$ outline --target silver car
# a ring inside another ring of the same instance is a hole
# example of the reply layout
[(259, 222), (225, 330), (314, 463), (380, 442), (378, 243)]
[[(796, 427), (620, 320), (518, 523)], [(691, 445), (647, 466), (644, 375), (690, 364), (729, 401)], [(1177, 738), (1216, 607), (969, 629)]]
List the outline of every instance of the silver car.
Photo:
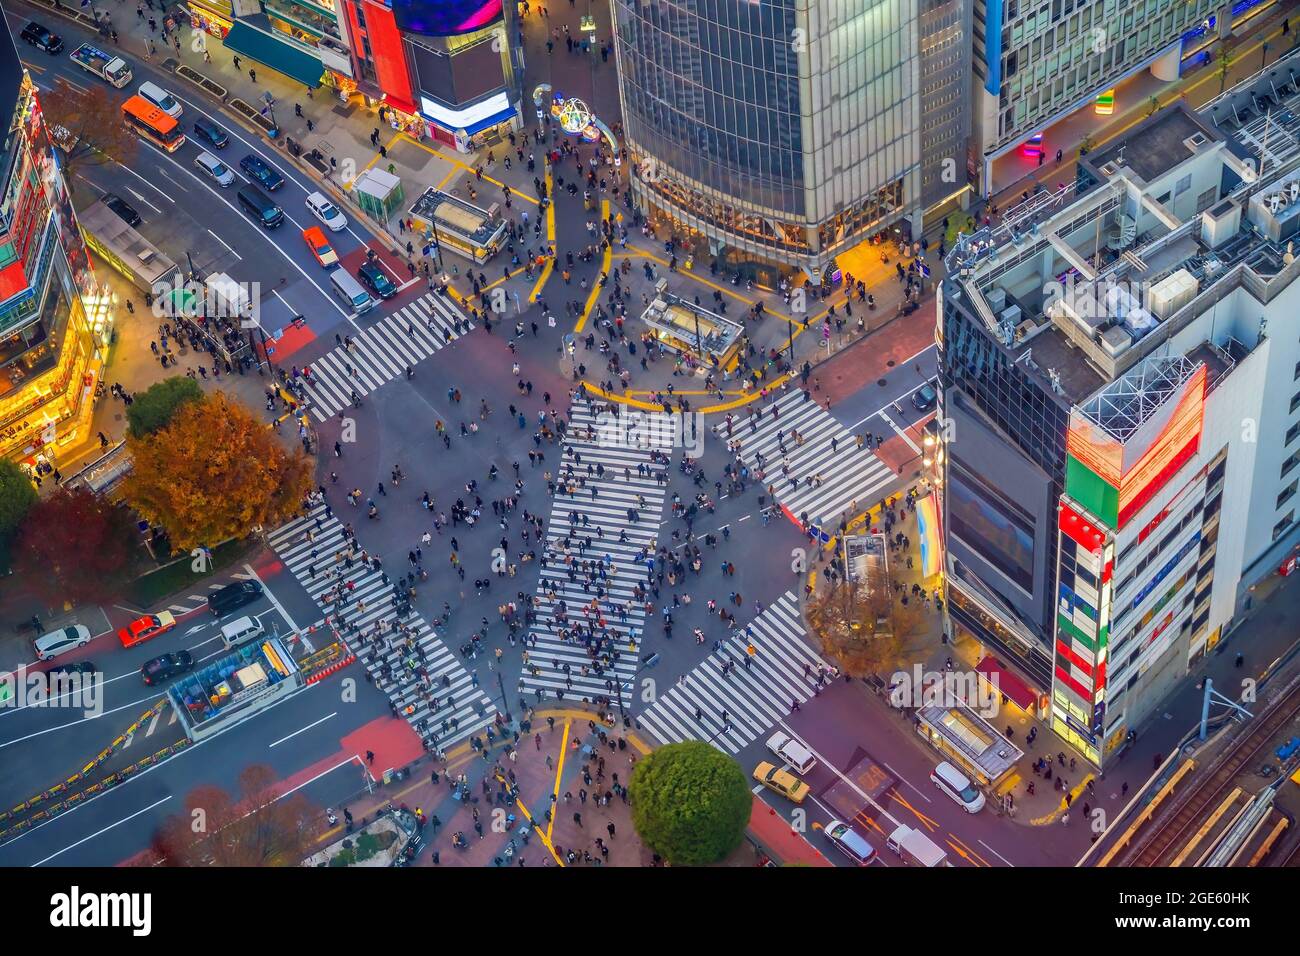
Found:
[(70, 650), (86, 646), (92, 637), (87, 626), (77, 624), (53, 631), (34, 639), (33, 643), (37, 658), (43, 661), (52, 659)]

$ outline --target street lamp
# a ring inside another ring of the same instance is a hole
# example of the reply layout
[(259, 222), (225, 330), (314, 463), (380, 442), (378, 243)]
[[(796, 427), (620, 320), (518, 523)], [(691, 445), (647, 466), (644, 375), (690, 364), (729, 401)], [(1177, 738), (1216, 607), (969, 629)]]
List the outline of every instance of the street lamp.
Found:
[(502, 705), (507, 722), (512, 722), (513, 718), (509, 708), (507, 695), (504, 689), (504, 684), (500, 667), (497, 671), (498, 684), (502, 699)]

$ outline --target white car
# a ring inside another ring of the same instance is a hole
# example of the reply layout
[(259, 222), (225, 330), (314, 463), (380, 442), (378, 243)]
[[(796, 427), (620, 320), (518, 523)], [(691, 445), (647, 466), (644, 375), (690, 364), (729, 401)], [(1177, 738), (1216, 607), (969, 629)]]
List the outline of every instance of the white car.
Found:
[(78, 624), (56, 630), (36, 638), (33, 643), (37, 658), (43, 661), (52, 659), (72, 649), (83, 647), (89, 643), (91, 636), (88, 627)]
[(346, 228), (348, 224), (347, 217), (322, 193), (318, 191), (307, 195), (306, 204), (311, 213), (332, 231), (337, 232)]
[(799, 775), (805, 775), (817, 765), (818, 761), (806, 745), (796, 738), (781, 732), (777, 732), (768, 739), (767, 744), (768, 749), (784, 762), (790, 764)]

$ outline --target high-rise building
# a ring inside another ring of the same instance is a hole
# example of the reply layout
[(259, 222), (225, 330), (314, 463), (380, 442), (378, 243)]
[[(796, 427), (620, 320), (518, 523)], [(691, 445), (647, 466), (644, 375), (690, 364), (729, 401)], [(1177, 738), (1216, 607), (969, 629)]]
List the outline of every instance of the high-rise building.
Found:
[[(968, 14), (963, 0), (846, 0), (839, 2), (780, 0), (758, 4), (744, 0), (612, 0), (625, 140), (634, 165), (633, 196), (651, 216), (671, 223), (678, 235), (695, 237), (730, 267), (801, 269), (819, 278), (838, 254), (878, 232), (896, 227), (901, 236), (919, 235), (927, 199), (958, 192), (965, 178), (967, 107), (960, 93), (968, 71)], [(937, 148), (926, 153), (923, 131), (933, 135)], [(929, 130), (923, 130), (923, 109), (930, 109)]]
[[(1251, 585), (1293, 564), (1300, 536), (1295, 518), (1300, 456), (1300, 269), (1292, 245), (1300, 236), (1300, 92), (1265, 75), (1196, 114), (1180, 103), (1161, 110), (1080, 163), (1077, 181), (1008, 210), (1002, 225), (966, 238), (952, 251), (941, 291), (941, 403), (947, 423), (942, 489), (949, 623), (954, 631), (974, 638), (1014, 665), (1050, 700), (1050, 726), (1095, 764), (1104, 765), (1204, 654), (1225, 638), (1251, 602)], [(1266, 102), (1276, 108), (1246, 121), (1245, 104)]]
[(7, 22), (0, 30), (0, 115), (3, 119), (4, 139), (0, 151), (0, 455), (22, 461), (30, 467), (59, 464), (59, 452), (85, 438), (93, 409), (95, 388), (107, 351), (110, 317), (107, 296), (98, 291), (88, 255), (34, 86), (23, 69)]
[[(1050, 154), (1057, 148), (1048, 127), (1081, 109), (1093, 110), (1097, 97), (1146, 70), (1165, 81), (1177, 80), (1189, 44), (1202, 35), (1211, 16), (1229, 14), (1228, 4), (1215, 0), (974, 0), (974, 72), (971, 137), (972, 171), (986, 196), (1023, 174), (1019, 169), (1004, 182), (995, 183), (993, 162), (1024, 145), (1030, 137), (1047, 132), (1043, 147)], [(1251, 0), (1236, 7), (1255, 7)]]

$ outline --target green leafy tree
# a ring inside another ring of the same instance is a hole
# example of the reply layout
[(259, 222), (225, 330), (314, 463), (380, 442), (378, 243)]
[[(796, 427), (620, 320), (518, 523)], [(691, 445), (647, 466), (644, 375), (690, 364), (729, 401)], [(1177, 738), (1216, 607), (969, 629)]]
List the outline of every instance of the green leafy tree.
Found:
[(15, 532), (37, 500), (37, 493), (31, 480), (16, 463), (8, 460), (0, 460), (0, 538), (6, 538)]
[(675, 866), (707, 865), (722, 860), (740, 845), (752, 810), (752, 797), (746, 775), (735, 760), (703, 741), (689, 741), (661, 747), (638, 762), (628, 788), (633, 811), (633, 824), (644, 843)]
[(1233, 64), (1231, 53), (1226, 47), (1221, 45), (1216, 55), (1216, 73), (1220, 82), (1220, 95), (1223, 92), (1226, 85), (1226, 81)]
[(115, 593), (128, 574), (136, 536), (132, 519), (127, 511), (84, 488), (61, 488), (35, 504), (21, 528), (15, 552), (15, 569), (35, 591), (51, 602), (70, 601), (74, 604), (103, 601)]
[(127, 409), (128, 426), (133, 437), (142, 438), (169, 424), (179, 407), (187, 402), (201, 400), (203, 393), (197, 382), (188, 376), (177, 375), (157, 383), (138, 395), (133, 396), (133, 402)]

